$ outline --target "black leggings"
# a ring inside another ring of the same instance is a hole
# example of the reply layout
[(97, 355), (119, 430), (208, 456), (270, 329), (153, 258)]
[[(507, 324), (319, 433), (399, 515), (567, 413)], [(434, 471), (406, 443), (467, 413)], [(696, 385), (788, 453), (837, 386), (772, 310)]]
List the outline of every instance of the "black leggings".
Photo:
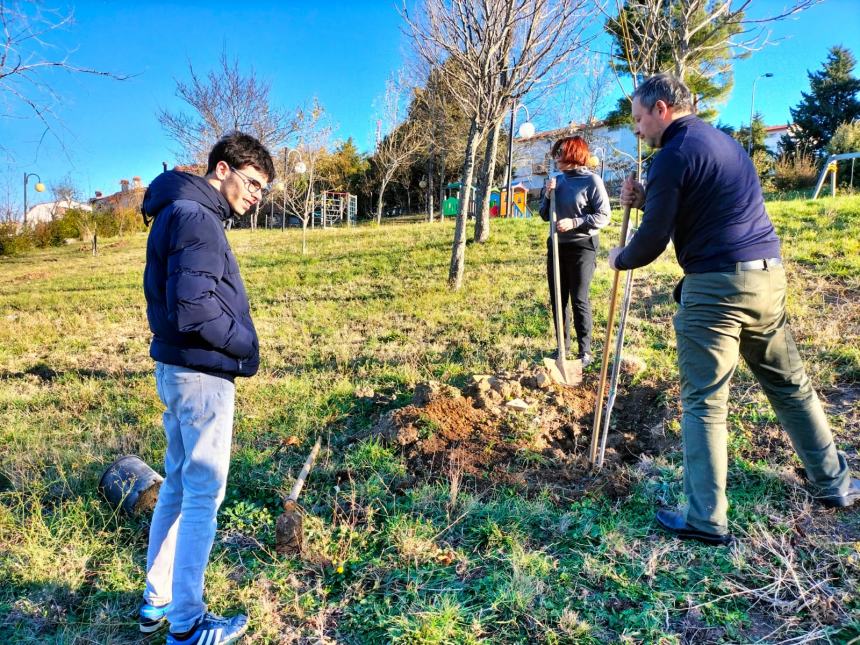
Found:
[[(599, 236), (595, 235), (583, 240), (559, 243), (559, 259), (562, 311), (566, 313), (568, 303), (572, 297), (573, 323), (577, 338), (579, 356), (591, 352), (591, 345), (593, 321), (589, 296), (590, 286), (596, 266), (597, 249), (599, 248)], [(555, 323), (555, 304), (551, 247), (548, 239), (547, 274), (554, 325)], [(565, 320), (565, 327), (569, 326), (569, 321)]]

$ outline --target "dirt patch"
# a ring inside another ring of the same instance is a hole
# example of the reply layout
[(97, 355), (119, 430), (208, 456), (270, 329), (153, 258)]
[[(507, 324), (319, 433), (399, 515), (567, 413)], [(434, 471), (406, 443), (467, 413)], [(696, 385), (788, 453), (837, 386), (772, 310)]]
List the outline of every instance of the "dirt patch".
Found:
[(565, 387), (552, 383), (542, 368), (489, 375), (475, 375), (471, 383), (461, 390), (434, 382), (422, 383), (416, 387), (412, 404), (383, 414), (372, 429), (373, 434), (403, 450), (412, 480), (469, 476), (479, 486), (511, 485), (529, 491), (547, 490), (561, 498), (575, 498), (586, 490), (599, 490), (615, 499), (629, 493), (628, 475), (623, 466), (662, 452), (672, 445), (662, 430), (666, 411), (660, 395), (664, 388), (647, 385), (630, 385), (630, 375), (621, 376), (602, 472), (594, 472), (588, 460), (597, 385), (595, 376), (588, 373), (579, 387)]

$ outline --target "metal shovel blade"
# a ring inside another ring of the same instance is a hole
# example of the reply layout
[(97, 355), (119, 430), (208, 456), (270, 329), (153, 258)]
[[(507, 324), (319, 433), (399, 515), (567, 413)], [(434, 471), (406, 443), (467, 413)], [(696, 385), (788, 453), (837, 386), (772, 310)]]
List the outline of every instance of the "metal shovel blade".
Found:
[(552, 380), (562, 385), (571, 386), (576, 386), (581, 384), (582, 380), (582, 363), (581, 359), (570, 360), (560, 357), (558, 359), (544, 358), (544, 366)]

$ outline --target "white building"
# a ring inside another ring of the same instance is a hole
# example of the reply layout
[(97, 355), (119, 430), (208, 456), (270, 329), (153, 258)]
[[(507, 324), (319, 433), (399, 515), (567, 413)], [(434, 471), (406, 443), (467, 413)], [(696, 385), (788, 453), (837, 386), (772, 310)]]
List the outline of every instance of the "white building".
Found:
[(778, 144), (783, 135), (789, 133), (790, 129), (790, 125), (778, 125), (776, 126), (766, 126), (765, 129), (766, 134), (764, 144), (770, 153), (775, 155), (778, 151)]
[(545, 183), (550, 173), (556, 172), (554, 161), (549, 152), (554, 142), (566, 136), (583, 135), (589, 143), (589, 147), (592, 153), (600, 162), (594, 171), (598, 173), (603, 172), (604, 180), (608, 182), (621, 179), (635, 165), (637, 152), (637, 141), (631, 129), (625, 126), (609, 127), (600, 122), (595, 122), (587, 131), (583, 126), (573, 123), (561, 128), (536, 133), (530, 137), (518, 137), (514, 139), (513, 158), (513, 184), (522, 184), (528, 188), (530, 197), (536, 197)]
[(79, 202), (69, 199), (60, 200), (38, 204), (29, 209), (26, 215), (26, 223), (30, 225), (45, 222), (50, 222), (63, 216), (67, 210), (76, 209), (86, 211), (91, 211), (92, 207), (88, 204)]
[[(637, 139), (629, 126), (610, 127), (596, 121), (588, 131), (581, 125), (571, 123), (565, 127), (536, 133), (530, 137), (518, 137), (514, 139), (513, 160), (513, 183), (525, 185), (529, 190), (529, 197), (534, 199), (538, 196), (550, 173), (557, 172), (549, 151), (554, 142), (566, 136), (583, 135), (589, 143), (589, 148), (601, 163), (594, 170), (598, 173), (603, 172), (603, 178), (607, 184), (622, 180), (625, 175), (635, 168), (637, 152)], [(790, 131), (790, 125), (766, 127), (765, 145), (771, 153), (776, 153), (779, 140), (786, 133)], [(643, 156), (651, 153), (643, 147)]]

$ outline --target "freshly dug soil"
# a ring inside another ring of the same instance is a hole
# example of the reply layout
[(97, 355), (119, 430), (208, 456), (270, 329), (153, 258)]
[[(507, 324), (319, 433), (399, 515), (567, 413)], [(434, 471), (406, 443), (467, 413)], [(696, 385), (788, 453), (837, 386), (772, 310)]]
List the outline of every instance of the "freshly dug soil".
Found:
[(629, 373), (622, 376), (614, 409), (603, 470), (594, 473), (588, 461), (597, 384), (596, 375), (586, 374), (580, 387), (566, 387), (552, 383), (542, 368), (489, 375), (474, 375), (471, 384), (461, 390), (433, 382), (420, 383), (415, 390), (412, 404), (383, 414), (373, 427), (373, 434), (402, 449), (408, 463), (411, 480), (467, 475), (478, 487), (512, 486), (529, 491), (548, 490), (559, 497), (574, 498), (586, 491), (598, 490), (614, 498), (626, 495), (630, 487), (623, 466), (663, 452), (674, 445), (664, 432), (665, 407), (660, 394), (666, 389), (647, 385), (631, 386)]

